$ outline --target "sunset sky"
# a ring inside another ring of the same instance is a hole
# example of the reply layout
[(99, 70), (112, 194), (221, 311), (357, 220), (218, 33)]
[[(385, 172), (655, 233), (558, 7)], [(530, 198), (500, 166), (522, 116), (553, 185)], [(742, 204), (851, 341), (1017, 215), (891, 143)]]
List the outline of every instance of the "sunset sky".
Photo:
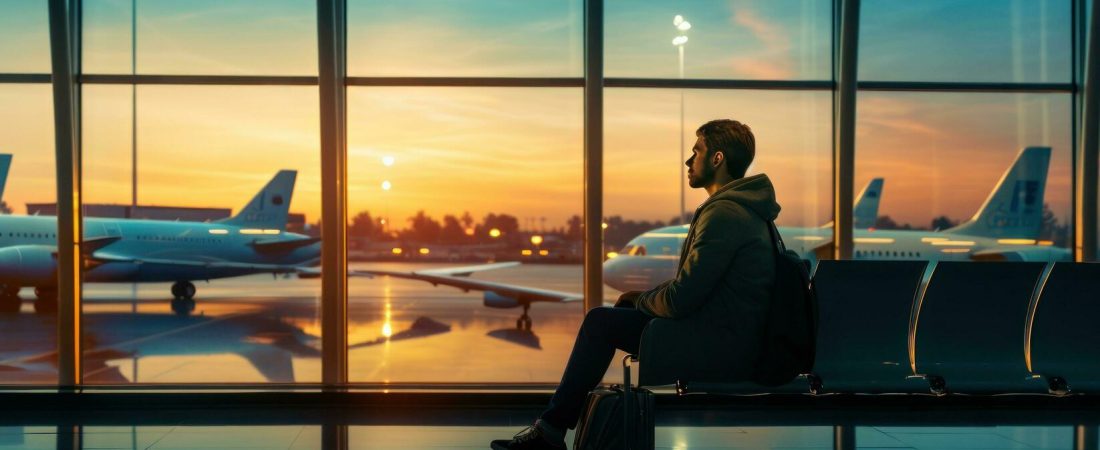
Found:
[[(352, 212), (367, 209), (400, 222), (423, 208), (429, 215), (507, 213), (523, 218), (544, 218), (551, 227), (582, 211), (583, 169), (583, 92), (576, 88), (349, 88), (348, 95), (349, 202)], [(858, 103), (856, 187), (879, 175), (887, 179), (880, 213), (922, 227), (941, 214), (960, 220), (973, 214), (1021, 147), (1051, 145), (1053, 153), (1046, 199), (1064, 222), (1071, 211), (1071, 103), (1069, 94), (978, 94), (861, 92)], [(680, 90), (608, 88), (605, 92), (605, 212), (631, 219), (668, 220), (678, 209), (681, 138), (690, 150), (695, 127), (707, 120), (726, 116), (747, 122), (757, 134), (758, 158), (752, 172), (767, 172), (776, 182), (784, 225), (818, 226), (831, 219), (831, 92), (684, 90), (684, 136), (680, 136)], [(314, 221), (320, 216), (318, 99), (316, 87), (140, 86), (137, 90), (139, 202), (149, 204), (240, 208), (279, 168), (300, 171), (292, 208)], [(583, 56), (582, 2), (489, 0), (380, 2), (349, 0), (349, 74), (355, 76), (582, 76)], [(859, 76), (866, 80), (1066, 82), (1070, 80), (1069, 1), (924, 1), (864, 0)], [(693, 24), (686, 49), (685, 74), (692, 78), (830, 80), (830, 1), (653, 1), (607, 0), (606, 76), (677, 78), (672, 15), (682, 14)], [(167, 1), (138, 0), (138, 73), (316, 75), (315, 2), (304, 0)], [(49, 85), (0, 84), (0, 151), (16, 155), (4, 198), (20, 214), (27, 202), (54, 202), (51, 94)], [(130, 203), (131, 87), (89, 84), (84, 91), (85, 202)], [(45, 2), (5, 0), (0, 1), (0, 73), (49, 72)], [(85, 73), (130, 73), (130, 0), (85, 0)], [(702, 192), (689, 192), (689, 209), (703, 199)], [(381, 165), (383, 155), (396, 158), (392, 168)]]

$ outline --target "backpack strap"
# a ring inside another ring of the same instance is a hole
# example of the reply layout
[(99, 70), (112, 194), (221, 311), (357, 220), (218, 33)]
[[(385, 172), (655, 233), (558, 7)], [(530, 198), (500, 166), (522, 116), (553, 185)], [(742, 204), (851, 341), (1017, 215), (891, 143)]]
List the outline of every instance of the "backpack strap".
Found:
[(786, 247), (774, 221), (768, 220), (766, 222), (769, 229), (769, 233), (772, 239), (772, 241), (776, 250), (777, 254), (781, 254), (786, 251)]

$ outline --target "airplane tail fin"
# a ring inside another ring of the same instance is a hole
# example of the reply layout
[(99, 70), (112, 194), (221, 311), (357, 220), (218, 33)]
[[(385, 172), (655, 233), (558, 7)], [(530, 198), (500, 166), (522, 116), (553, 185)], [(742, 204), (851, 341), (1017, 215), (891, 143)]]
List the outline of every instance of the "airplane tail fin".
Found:
[(3, 198), (3, 193), (5, 189), (8, 176), (13, 156), (12, 154), (0, 154), (0, 200), (4, 199)]
[(855, 229), (867, 229), (873, 227), (877, 219), (881, 195), (884, 185), (884, 178), (873, 178), (865, 187), (858, 197), (853, 209), (853, 224)]
[(997, 185), (978, 211), (971, 219), (945, 232), (992, 238), (1023, 238), (1036, 239), (1041, 231), (1044, 194), (1051, 153), (1050, 147), (1028, 147), (1021, 151), (1013, 165), (1006, 171)]
[(219, 223), (239, 227), (272, 230), (285, 230), (297, 172), (293, 170), (281, 170), (251, 200), (248, 204), (244, 207), (233, 217), (219, 221)]

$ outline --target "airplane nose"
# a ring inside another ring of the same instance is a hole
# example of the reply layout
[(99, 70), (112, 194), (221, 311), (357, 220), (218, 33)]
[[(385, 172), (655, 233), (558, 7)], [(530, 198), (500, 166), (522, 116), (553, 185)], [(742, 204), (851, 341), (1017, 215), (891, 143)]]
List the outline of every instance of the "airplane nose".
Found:
[(623, 255), (604, 262), (602, 267), (604, 284), (613, 288), (621, 290), (623, 275), (622, 265), (624, 260)]

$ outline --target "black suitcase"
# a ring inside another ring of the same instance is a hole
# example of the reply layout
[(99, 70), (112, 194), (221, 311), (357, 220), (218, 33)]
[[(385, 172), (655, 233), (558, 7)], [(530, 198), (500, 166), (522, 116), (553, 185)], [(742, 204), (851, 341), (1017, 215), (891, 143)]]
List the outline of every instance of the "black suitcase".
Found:
[(655, 427), (653, 415), (654, 407), (654, 394), (648, 390), (631, 386), (630, 362), (638, 360), (632, 354), (623, 359), (624, 375), (624, 385), (613, 385), (608, 388), (598, 388), (589, 393), (584, 410), (577, 426), (574, 441), (574, 450), (654, 450), (654, 437)]

